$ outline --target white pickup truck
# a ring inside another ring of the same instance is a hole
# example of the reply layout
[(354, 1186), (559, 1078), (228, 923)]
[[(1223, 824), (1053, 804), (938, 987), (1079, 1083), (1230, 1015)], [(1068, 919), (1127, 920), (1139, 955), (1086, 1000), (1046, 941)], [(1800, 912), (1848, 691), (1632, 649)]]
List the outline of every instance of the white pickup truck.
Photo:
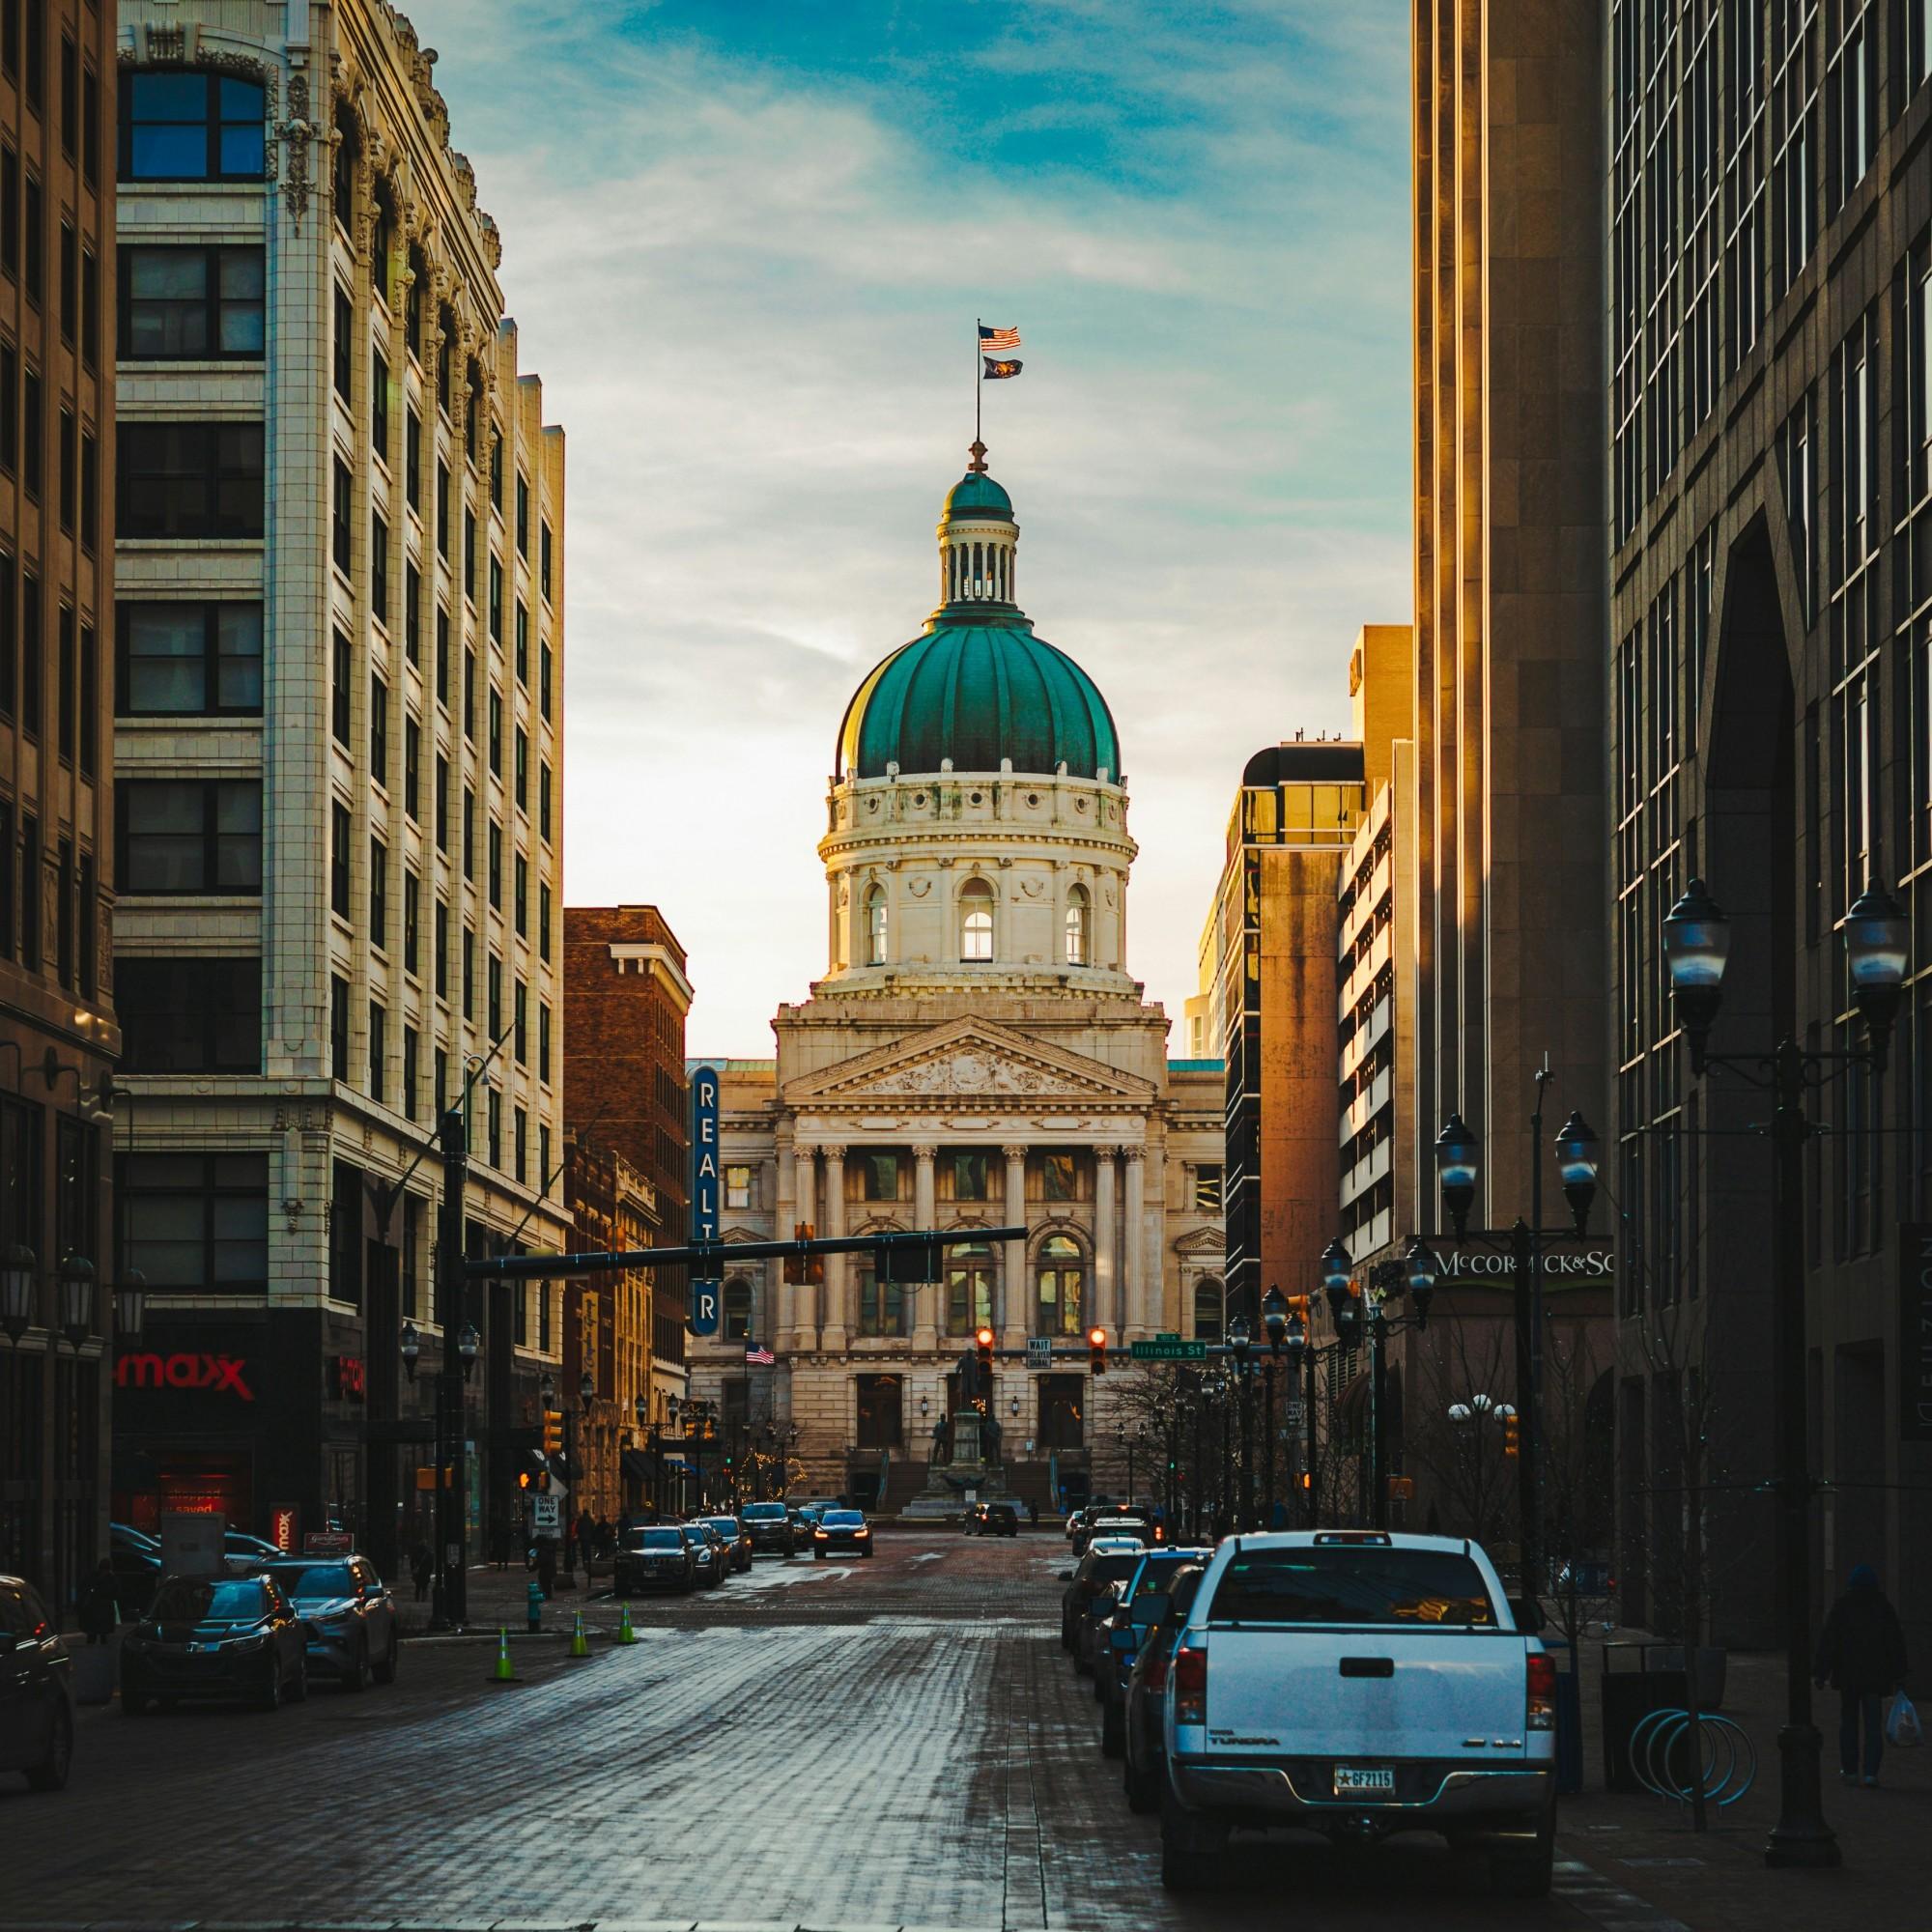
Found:
[(1162, 1884), (1180, 1891), (1206, 1883), (1233, 1827), (1298, 1826), (1343, 1841), (1372, 1842), (1398, 1831), (1428, 1830), (1490, 1854), (1492, 1884), (1512, 1896), (1540, 1896), (1548, 1889), (1553, 1846), (1555, 1667), (1537, 1636), (1520, 1632), (1493, 1567), (1480, 1546), (1459, 1539), (1354, 1529), (1229, 1537), (1218, 1546), (1176, 1643), (1162, 1714), (1169, 1782), (1161, 1797)]

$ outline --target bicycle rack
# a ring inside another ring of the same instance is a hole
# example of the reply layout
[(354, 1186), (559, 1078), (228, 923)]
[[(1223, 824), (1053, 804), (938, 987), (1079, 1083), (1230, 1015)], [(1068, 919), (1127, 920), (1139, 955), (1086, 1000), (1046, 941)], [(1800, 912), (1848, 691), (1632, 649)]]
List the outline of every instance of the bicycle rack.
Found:
[[(1707, 1712), (1698, 1716), (1697, 1773), (1706, 1802), (1724, 1809), (1739, 1801), (1753, 1787), (1757, 1769), (1757, 1754), (1747, 1735), (1732, 1719)], [(1652, 1795), (1689, 1804), (1695, 1789), (1689, 1782), (1679, 1785), (1669, 1774), (1671, 1754), (1685, 1739), (1691, 1719), (1684, 1708), (1668, 1708), (1648, 1713), (1633, 1730), (1629, 1750), (1633, 1774)]]

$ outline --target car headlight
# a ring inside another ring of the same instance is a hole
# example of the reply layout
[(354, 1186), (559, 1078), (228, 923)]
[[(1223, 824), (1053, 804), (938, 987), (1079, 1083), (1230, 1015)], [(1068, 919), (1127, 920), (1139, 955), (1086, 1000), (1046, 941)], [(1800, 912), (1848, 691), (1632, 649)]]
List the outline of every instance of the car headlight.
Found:
[(264, 1633), (239, 1639), (230, 1646), (233, 1651), (239, 1654), (247, 1654), (259, 1651), (266, 1647), (269, 1641), (268, 1634)]
[(870, 1529), (861, 1526), (854, 1531), (854, 1535), (861, 1538), (867, 1537)]
[(813, 1532), (815, 1540), (828, 1540), (828, 1532), (823, 1529), (818, 1529)]

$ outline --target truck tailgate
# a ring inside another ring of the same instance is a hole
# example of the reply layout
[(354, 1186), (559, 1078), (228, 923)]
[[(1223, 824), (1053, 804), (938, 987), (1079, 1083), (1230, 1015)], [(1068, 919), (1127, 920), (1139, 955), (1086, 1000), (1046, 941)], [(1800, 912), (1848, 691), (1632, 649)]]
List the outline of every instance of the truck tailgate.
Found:
[(1207, 1632), (1207, 1746), (1217, 1759), (1243, 1755), (1377, 1759), (1483, 1756), (1505, 1761), (1525, 1742), (1526, 1643), (1520, 1635), (1505, 1633), (1463, 1633), (1293, 1631), (1221, 1626)]

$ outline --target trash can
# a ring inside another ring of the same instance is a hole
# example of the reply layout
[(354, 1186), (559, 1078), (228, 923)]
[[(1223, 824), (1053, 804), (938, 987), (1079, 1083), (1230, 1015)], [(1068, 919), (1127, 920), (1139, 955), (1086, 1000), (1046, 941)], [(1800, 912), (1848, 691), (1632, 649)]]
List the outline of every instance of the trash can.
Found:
[[(1663, 1646), (1631, 1640), (1605, 1642), (1603, 1647), (1602, 1727), (1605, 1790), (1640, 1794), (1644, 1788), (1632, 1768), (1630, 1753), (1631, 1737), (1643, 1718), (1656, 1710), (1683, 1708), (1687, 1690), (1685, 1671), (1651, 1666), (1662, 1662)], [(1619, 1667), (1625, 1661), (1634, 1664), (1634, 1668)]]

